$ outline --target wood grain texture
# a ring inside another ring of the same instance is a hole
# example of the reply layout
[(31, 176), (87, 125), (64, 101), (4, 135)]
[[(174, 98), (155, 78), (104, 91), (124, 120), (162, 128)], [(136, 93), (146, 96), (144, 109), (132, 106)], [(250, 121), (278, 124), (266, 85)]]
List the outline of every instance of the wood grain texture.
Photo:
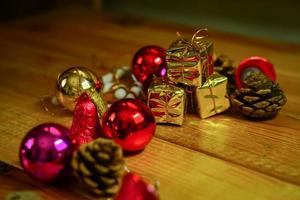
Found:
[[(189, 199), (193, 200), (220, 199), (228, 200), (237, 199), (274, 199), (279, 200), (292, 199), (296, 200), (300, 198), (300, 193), (299, 186), (294, 185), (260, 173), (220, 160), (184, 147), (180, 146), (155, 138), (148, 147), (142, 153), (126, 159), (129, 168), (134, 171), (140, 174), (149, 182), (160, 181), (160, 195), (162, 200), (176, 200)], [(0, 177), (0, 182), (5, 183), (5, 187), (0, 189), (0, 197), (9, 191), (24, 189), (36, 190), (48, 199), (69, 199), (76, 195), (86, 195), (81, 188), (74, 190), (78, 185), (73, 185), (74, 181), (67, 183), (63, 183), (55, 187), (44, 185), (30, 179), (22, 173), (14, 171)], [(93, 199), (89, 196), (84, 197)]]
[[(300, 82), (300, 70), (298, 66), (300, 59), (300, 46), (271, 42), (220, 33), (212, 31), (211, 36), (215, 43), (216, 52), (225, 53), (234, 59), (236, 63), (251, 55), (260, 55), (268, 58), (275, 64), (278, 74), (278, 80), (288, 97), (288, 103), (276, 118), (262, 122), (248, 121), (232, 111), (202, 121), (196, 116), (187, 116), (183, 127), (158, 125), (155, 139), (143, 153), (127, 158), (129, 167), (151, 181), (157, 179), (161, 181), (161, 195), (162, 199), (282, 199), (300, 199), (300, 124), (300, 98), (298, 86)], [(157, 44), (166, 47), (176, 38), (176, 30), (189, 37), (194, 29), (145, 20), (90, 13), (87, 9), (76, 8), (70, 9), (58, 10), (36, 17), (0, 24), (0, 159), (19, 168), (18, 150), (22, 137), (35, 125), (45, 122), (57, 122), (70, 126), (73, 114), (62, 110), (55, 117), (44, 111), (40, 103), (40, 98), (44, 95), (53, 95), (56, 75), (69, 66), (80, 65), (90, 67), (100, 75), (116, 66), (129, 65), (135, 51), (145, 44)], [(31, 181), (19, 171), (15, 171), (8, 175), (0, 176), (0, 183), (14, 176), (20, 176), (19, 182), (6, 187), (1, 192), (20, 187), (25, 187)], [(47, 199), (55, 198), (52, 189), (34, 182), (32, 187), (38, 189), (43, 193), (45, 189)], [(63, 190), (60, 196), (67, 196)]]
[[(0, 190), (0, 199), (5, 199), (11, 193), (28, 191), (36, 193), (43, 199), (58, 199), (67, 200), (94, 199), (94, 197), (83, 191), (80, 187), (78, 183), (73, 179), (71, 179), (67, 182), (61, 182), (54, 185), (44, 184), (36, 181), (32, 181), (32, 179), (20, 170), (15, 168), (11, 168), (7, 172), (0, 174), (0, 181), (1, 185)], [(73, 188), (80, 188), (75, 190)]]

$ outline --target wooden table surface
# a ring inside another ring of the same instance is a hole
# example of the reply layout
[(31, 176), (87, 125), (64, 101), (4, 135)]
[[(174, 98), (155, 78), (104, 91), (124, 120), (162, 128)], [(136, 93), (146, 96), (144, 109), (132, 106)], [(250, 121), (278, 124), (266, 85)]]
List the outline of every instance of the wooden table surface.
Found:
[[(261, 122), (249, 121), (235, 113), (230, 112), (203, 120), (196, 116), (186, 116), (183, 127), (167, 126), (158, 126), (155, 137), (150, 144), (142, 153), (126, 158), (129, 168), (141, 175), (148, 181), (160, 180), (160, 195), (162, 200), (235, 199), (300, 199), (300, 96), (299, 92), (300, 76), (300, 46), (261, 40), (211, 31), (211, 37), (215, 44), (215, 50), (228, 55), (238, 63), (244, 58), (254, 55), (264, 56), (273, 62), (276, 68), (279, 82), (286, 93), (288, 100), (287, 104), (276, 118)], [(18, 190), (34, 190), (46, 199), (93, 199), (71, 182), (55, 186), (45, 185), (33, 180), (19, 170), (18, 151), (21, 140), (28, 130), (38, 124), (45, 122), (58, 122), (70, 127), (72, 120), (72, 113), (65, 112), (52, 116), (43, 110), (39, 100), (44, 95), (52, 95), (57, 74), (68, 67), (78, 65), (86, 66), (97, 72), (99, 76), (118, 66), (130, 64), (134, 52), (144, 45), (155, 44), (166, 47), (177, 38), (176, 31), (180, 31), (182, 35), (190, 36), (196, 29), (164, 23), (91, 12), (87, 9), (75, 7), (55, 10), (41, 15), (0, 24), (0, 160), (17, 167), (0, 175), (0, 198), (2, 199), (8, 192)]]

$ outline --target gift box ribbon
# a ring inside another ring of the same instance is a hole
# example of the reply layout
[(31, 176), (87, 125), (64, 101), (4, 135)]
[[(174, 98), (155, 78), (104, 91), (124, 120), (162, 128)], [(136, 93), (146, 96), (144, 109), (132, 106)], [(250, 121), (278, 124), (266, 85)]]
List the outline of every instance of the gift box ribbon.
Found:
[(149, 93), (150, 96), (148, 97), (149, 101), (148, 104), (151, 104), (151, 110), (156, 117), (161, 117), (165, 116), (167, 122), (173, 122), (174, 118), (178, 117), (183, 114), (182, 113), (177, 107), (181, 105), (180, 104), (184, 103), (180, 97), (180, 96), (184, 95), (183, 92), (184, 91), (176, 90), (171, 91), (169, 87), (175, 87), (175, 83), (169, 80), (168, 80), (161, 78), (156, 78), (153, 82), (152, 88), (155, 85), (164, 87), (160, 88), (160, 92)]
[[(182, 70), (183, 74), (184, 72), (184, 62), (183, 55), (186, 55), (189, 51), (189, 49), (193, 49), (197, 51), (195, 52), (199, 52), (196, 55), (201, 62), (202, 62), (202, 59), (207, 57), (208, 55), (207, 49), (206, 47), (205, 40), (208, 36), (208, 32), (207, 29), (199, 29), (192, 37), (191, 41), (188, 41), (183, 38), (179, 32), (177, 32), (177, 34), (180, 39), (185, 45), (183, 53), (181, 54)], [(204, 75), (205, 77), (209, 76), (209, 73), (207, 69), (202, 69), (207, 73)], [(204, 52), (204, 55), (202, 55), (202, 52)], [(207, 65), (204, 65), (204, 67), (207, 67)]]
[(209, 89), (210, 93), (210, 95), (203, 96), (206, 98), (211, 98), (213, 103), (213, 107), (215, 107), (211, 110), (213, 111), (217, 114), (218, 113), (217, 110), (222, 107), (222, 105), (218, 106), (217, 107), (215, 99), (220, 97), (214, 95), (213, 90), (213, 88), (221, 84), (225, 81), (226, 81), (227, 77), (219, 75), (220, 74), (214, 73), (214, 74), (210, 76), (206, 82), (205, 82), (201, 88), (205, 89), (205, 88)]

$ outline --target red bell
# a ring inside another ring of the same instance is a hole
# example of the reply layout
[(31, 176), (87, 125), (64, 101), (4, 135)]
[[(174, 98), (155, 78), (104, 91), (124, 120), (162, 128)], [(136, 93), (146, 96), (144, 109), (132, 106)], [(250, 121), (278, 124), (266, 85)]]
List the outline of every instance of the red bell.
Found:
[(99, 137), (102, 132), (102, 131), (99, 119), (96, 105), (93, 103), (90, 97), (87, 93), (84, 92), (77, 100), (77, 101), (74, 112), (73, 122), (71, 127), (70, 134), (72, 141), (73, 144), (76, 150), (81, 144), (82, 144), (90, 142), (95, 139)]

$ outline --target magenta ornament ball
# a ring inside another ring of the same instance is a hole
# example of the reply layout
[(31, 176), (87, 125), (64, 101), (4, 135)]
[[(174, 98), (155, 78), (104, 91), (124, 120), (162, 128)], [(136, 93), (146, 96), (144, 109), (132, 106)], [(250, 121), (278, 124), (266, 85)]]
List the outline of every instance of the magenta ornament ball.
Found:
[(65, 170), (70, 162), (72, 154), (72, 143), (69, 137), (69, 130), (65, 127), (61, 125), (52, 123), (45, 123), (38, 126), (29, 131), (22, 141), (19, 154), (21, 164), (25, 172), (34, 178), (46, 183), (55, 181), (56, 180), (63, 175)]

